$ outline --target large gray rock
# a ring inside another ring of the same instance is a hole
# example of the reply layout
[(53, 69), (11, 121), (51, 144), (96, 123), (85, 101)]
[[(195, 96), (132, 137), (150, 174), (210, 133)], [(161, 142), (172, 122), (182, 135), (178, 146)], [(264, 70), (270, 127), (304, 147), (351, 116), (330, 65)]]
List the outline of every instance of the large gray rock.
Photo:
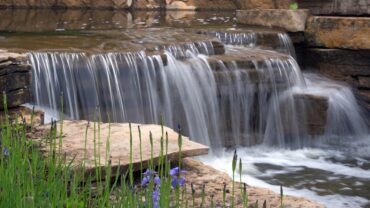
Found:
[(370, 17), (333, 17), (317, 16), (313, 16), (308, 19), (307, 28), (305, 32), (306, 38), (309, 46), (331, 48), (358, 49), (370, 49)]
[(279, 9), (260, 9), (256, 10), (237, 10), (237, 22), (241, 24), (260, 26), (273, 27), (283, 28), (287, 31), (292, 32), (297, 32), (304, 31), (306, 23), (307, 18), (309, 13), (308, 10), (301, 10)]

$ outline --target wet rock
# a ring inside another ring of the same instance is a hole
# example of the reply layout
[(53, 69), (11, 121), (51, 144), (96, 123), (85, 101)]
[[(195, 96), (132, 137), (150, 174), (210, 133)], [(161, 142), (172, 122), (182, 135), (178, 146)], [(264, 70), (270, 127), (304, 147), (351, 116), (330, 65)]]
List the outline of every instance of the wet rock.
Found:
[[(231, 204), (232, 190), (232, 179), (224, 172), (219, 171), (199, 161), (189, 158), (185, 158), (183, 161), (183, 168), (188, 171), (185, 175), (186, 178), (187, 194), (190, 203), (192, 201), (190, 184), (193, 184), (195, 191), (195, 207), (200, 207), (201, 203), (202, 193), (201, 195), (202, 186), (205, 185), (206, 200), (203, 207), (211, 207), (211, 202), (210, 198), (213, 194), (215, 207), (223, 207), (223, 191), (224, 183), (226, 186), (226, 200), (227, 204)], [(257, 200), (260, 208), (266, 200), (267, 204), (267, 207), (276, 208), (280, 207), (280, 195), (270, 190), (266, 189), (247, 186), (247, 190), (249, 202), (249, 207), (253, 207)], [(309, 208), (321, 208), (325, 206), (303, 198), (294, 197), (285, 195), (284, 198), (284, 206), (294, 208), (302, 207)], [(242, 195), (240, 187), (240, 183), (236, 182), (235, 185), (235, 207), (243, 207), (242, 199)], [(231, 160), (230, 162), (230, 166), (225, 168), (231, 169)]]
[[(61, 154), (66, 156), (66, 163), (73, 161), (73, 164), (78, 165), (84, 163), (88, 173), (94, 171), (96, 155), (100, 155), (100, 163), (97, 165), (104, 171), (109, 160), (114, 170), (119, 167), (122, 173), (128, 171), (130, 159), (130, 133), (129, 124), (125, 123), (122, 124), (116, 123), (109, 124), (105, 123), (96, 124), (85, 121), (73, 121), (65, 120), (63, 123), (63, 141)], [(160, 125), (142, 124), (132, 124), (132, 146), (134, 154), (132, 156), (133, 166), (134, 170), (140, 170), (140, 146), (138, 128), (140, 125), (142, 134), (142, 156), (144, 169), (148, 167), (148, 162), (151, 157), (151, 148), (149, 136), (150, 132), (152, 133), (153, 143), (153, 151), (154, 161), (157, 161), (160, 155), (160, 142), (162, 134), (162, 129)], [(208, 147), (192, 141), (184, 135), (182, 147), (182, 157), (188, 157), (208, 154)], [(168, 158), (173, 161), (178, 159), (178, 133), (167, 127), (164, 127), (163, 132), (168, 134)], [(50, 125), (37, 127), (31, 138), (40, 139), (49, 134), (50, 130)], [(97, 145), (100, 150), (98, 153), (94, 154), (94, 126), (100, 129), (100, 141)], [(41, 143), (47, 156), (50, 149), (49, 144)], [(107, 148), (107, 138), (109, 138), (110, 148)], [(61, 123), (57, 123), (57, 129), (60, 128)], [(87, 137), (84, 136), (87, 129)], [(108, 158), (107, 156), (107, 150), (109, 150)]]
[(237, 10), (237, 22), (241, 24), (261, 26), (282, 28), (290, 32), (297, 32), (304, 31), (306, 23), (306, 20), (308, 16), (308, 10), (294, 10), (296, 11), (285, 9), (262, 9), (258, 10)]
[(370, 31), (370, 18), (366, 17), (333, 17), (313, 16), (308, 19), (306, 32), (306, 38), (309, 46), (331, 48), (358, 49), (370, 49), (370, 41), (369, 37)]
[[(307, 130), (307, 134), (312, 136), (317, 135), (321, 135), (325, 133), (325, 129), (327, 121), (328, 109), (329, 105), (327, 97), (314, 95), (310, 94), (294, 94), (294, 98), (296, 109), (295, 109), (298, 114), (299, 124), (299, 129), (303, 131)], [(286, 129), (289, 129), (289, 126), (285, 126)], [(301, 132), (304, 133), (306, 132)]]
[(364, 98), (365, 93), (369, 86), (370, 69), (370, 50), (353, 50), (331, 49), (307, 49), (305, 59), (305, 68), (315, 69), (320, 73), (332, 79), (345, 82), (351, 86), (357, 93), (359, 99), (364, 101), (360, 103), (364, 106), (370, 111), (370, 101)]

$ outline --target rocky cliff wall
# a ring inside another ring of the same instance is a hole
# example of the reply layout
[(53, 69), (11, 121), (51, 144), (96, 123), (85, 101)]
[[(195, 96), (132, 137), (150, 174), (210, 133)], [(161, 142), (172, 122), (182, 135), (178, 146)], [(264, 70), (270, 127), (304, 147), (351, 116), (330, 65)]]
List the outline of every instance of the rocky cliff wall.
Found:
[(30, 101), (31, 71), (31, 66), (23, 63), (26, 59), (26, 55), (5, 52), (7, 51), (0, 50), (0, 92), (2, 92), (0, 99), (0, 111), (5, 108), (4, 103), (4, 98), (3, 94), (6, 94), (7, 104), (7, 108), (13, 108)]

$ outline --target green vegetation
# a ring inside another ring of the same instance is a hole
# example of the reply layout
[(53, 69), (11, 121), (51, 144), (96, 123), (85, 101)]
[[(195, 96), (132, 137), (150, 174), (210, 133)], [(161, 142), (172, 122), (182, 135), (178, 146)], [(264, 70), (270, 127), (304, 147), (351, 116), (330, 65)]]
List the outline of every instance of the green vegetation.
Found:
[(295, 9), (296, 11), (299, 7), (297, 2), (294, 2), (290, 4), (289, 7), (290, 9), (295, 11)]
[[(148, 169), (144, 171), (142, 162), (139, 173), (135, 173), (131, 162), (128, 172), (123, 172), (118, 168), (113, 168), (109, 159), (104, 160), (105, 167), (101, 168), (96, 164), (100, 164), (99, 146), (97, 145), (100, 141), (100, 122), (94, 122), (94, 138), (95, 170), (86, 175), (85, 164), (75, 165), (73, 161), (68, 162), (65, 155), (61, 154), (63, 122), (52, 122), (49, 135), (42, 139), (50, 148), (50, 154), (46, 157), (40, 151), (41, 143), (30, 140), (28, 135), (32, 130), (32, 124), (28, 124), (23, 120), (11, 120), (5, 110), (5, 120), (0, 121), (0, 151), (0, 207), (121, 207), (125, 208), (140, 207), (195, 207), (196, 190), (191, 183), (191, 197), (187, 196), (185, 180), (186, 172), (181, 169), (182, 165), (180, 160), (176, 167), (172, 167), (167, 158), (168, 136), (162, 129), (161, 149), (158, 164), (154, 164), (153, 155), (153, 140), (151, 136), (151, 158)], [(248, 203), (246, 185), (245, 183), (239, 186), (243, 194), (243, 207), (247, 207)], [(201, 207), (206, 207), (207, 195), (204, 184), (201, 191)], [(236, 153), (232, 162), (233, 176), (236, 170), (237, 157)], [(226, 184), (224, 184), (223, 197), (224, 208), (226, 203)], [(179, 126), (179, 150), (182, 146), (181, 129)], [(133, 154), (132, 145), (132, 133), (130, 138), (130, 154)], [(234, 205), (234, 184), (233, 180), (232, 195), (232, 202)], [(215, 207), (212, 194), (210, 205)], [(107, 142), (107, 155), (110, 146), (108, 137)], [(86, 127), (85, 142), (86, 146), (87, 129)], [(242, 166), (240, 161), (239, 168), (241, 173)], [(138, 127), (139, 134), (141, 139), (140, 127)], [(181, 159), (181, 150), (179, 156)], [(192, 201), (189, 204), (188, 199)]]

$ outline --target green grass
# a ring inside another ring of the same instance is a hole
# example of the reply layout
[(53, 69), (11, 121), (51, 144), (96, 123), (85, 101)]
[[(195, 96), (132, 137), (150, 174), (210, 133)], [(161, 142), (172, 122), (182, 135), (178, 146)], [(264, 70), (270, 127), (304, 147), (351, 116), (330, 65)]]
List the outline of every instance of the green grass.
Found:
[[(160, 157), (157, 164), (154, 164), (153, 155), (153, 143), (152, 134), (150, 137), (152, 158), (149, 162), (149, 168), (158, 172), (149, 176), (150, 180), (145, 186), (140, 183), (148, 176), (143, 174), (143, 163), (140, 163), (140, 171), (135, 173), (132, 163), (132, 154), (138, 150), (132, 150), (132, 131), (130, 123), (130, 164), (128, 172), (123, 172), (118, 168), (114, 169), (109, 159), (109, 154), (110, 140), (108, 135), (106, 146), (107, 150), (103, 168), (98, 167), (100, 163), (100, 136), (100, 122), (92, 122), (87, 125), (94, 125), (94, 151), (96, 168), (91, 174), (86, 174), (85, 164), (73, 165), (73, 160), (68, 162), (65, 156), (61, 154), (63, 122), (52, 122), (49, 135), (41, 140), (49, 145), (49, 155), (45, 156), (40, 150), (41, 144), (32, 140), (27, 136), (32, 130), (32, 124), (28, 124), (21, 120), (11, 120), (6, 115), (4, 120), (0, 122), (0, 139), (1, 143), (0, 162), (0, 207), (120, 207), (124, 208), (141, 207), (184, 207), (194, 207), (196, 191), (192, 183), (190, 196), (186, 191), (187, 187), (177, 183), (176, 187), (172, 187), (171, 183), (174, 177), (180, 178), (183, 174), (180, 172), (173, 176), (170, 176), (171, 164), (167, 157), (168, 145), (168, 134), (162, 130)], [(205, 207), (205, 201), (210, 200), (211, 207), (215, 206), (213, 196), (207, 196), (204, 185), (198, 193), (201, 192), (201, 207)], [(243, 207), (247, 207), (248, 201), (246, 186), (239, 185), (243, 196)], [(236, 170), (236, 155), (232, 161), (233, 177)], [(179, 150), (182, 148), (182, 137), (180, 133), (178, 139)], [(153, 200), (153, 194), (160, 193), (159, 201)], [(138, 127), (140, 142), (140, 154), (142, 153), (141, 146), (141, 134), (140, 127)], [(234, 205), (234, 184), (233, 180), (232, 195), (232, 205)], [(155, 183), (155, 177), (161, 178), (160, 186)], [(226, 203), (226, 184), (223, 193), (225, 205)], [(87, 139), (88, 128), (86, 126), (85, 135), (85, 148)], [(181, 159), (178, 162), (177, 167), (182, 167)], [(281, 205), (283, 208), (283, 197), (281, 192)], [(240, 161), (239, 169), (243, 168)], [(96, 121), (101, 121), (97, 115)], [(3, 114), (8, 115), (6, 109)], [(179, 158), (183, 157), (179, 151)], [(86, 157), (86, 150), (84, 156)]]

